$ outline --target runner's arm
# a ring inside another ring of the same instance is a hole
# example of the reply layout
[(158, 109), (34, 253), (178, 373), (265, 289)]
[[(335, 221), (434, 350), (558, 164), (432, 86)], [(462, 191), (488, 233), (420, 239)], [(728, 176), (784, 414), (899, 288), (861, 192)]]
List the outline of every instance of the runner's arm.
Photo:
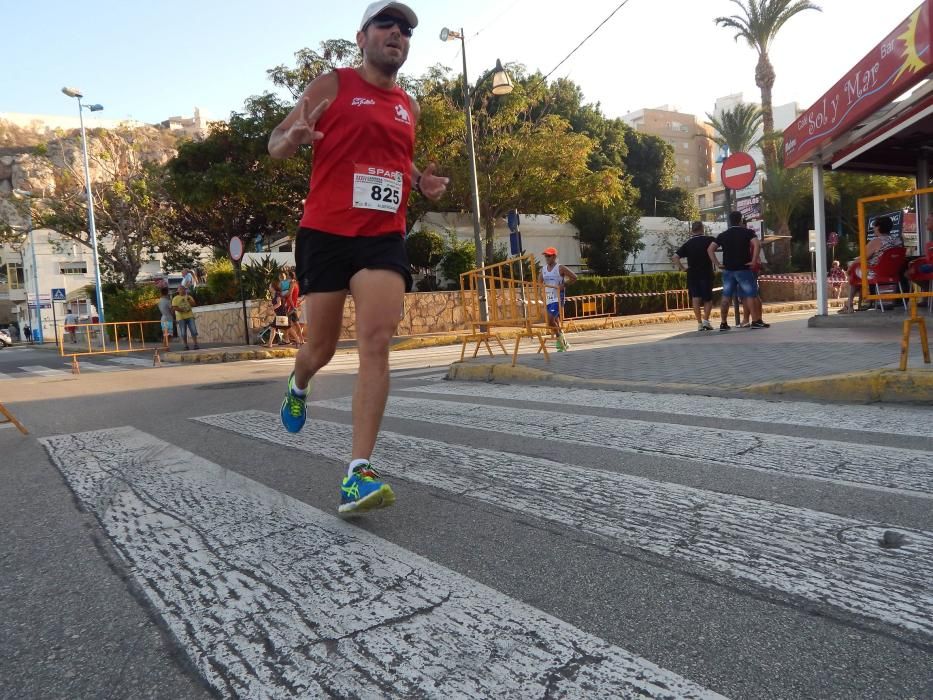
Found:
[(323, 137), (322, 133), (315, 130), (315, 124), (320, 116), (337, 95), (338, 79), (336, 72), (330, 72), (318, 77), (309, 84), (291, 112), (273, 131), (269, 138), (268, 151), (273, 158), (284, 159), (294, 155), (301, 144), (309, 144)]
[(568, 268), (563, 265), (560, 265), (559, 269), (562, 276), (566, 278), (569, 277), (569, 280), (565, 281), (563, 286), (574, 283), (578, 280), (577, 275)]

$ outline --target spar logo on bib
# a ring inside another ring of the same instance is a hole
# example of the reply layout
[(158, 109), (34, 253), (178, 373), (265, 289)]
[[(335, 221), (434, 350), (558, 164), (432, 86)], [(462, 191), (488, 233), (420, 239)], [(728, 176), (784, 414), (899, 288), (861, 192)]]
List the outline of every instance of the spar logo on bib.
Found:
[(407, 124), (411, 123), (410, 119), (410, 115), (408, 111), (403, 105), (397, 104), (395, 107), (395, 120), (402, 123)]

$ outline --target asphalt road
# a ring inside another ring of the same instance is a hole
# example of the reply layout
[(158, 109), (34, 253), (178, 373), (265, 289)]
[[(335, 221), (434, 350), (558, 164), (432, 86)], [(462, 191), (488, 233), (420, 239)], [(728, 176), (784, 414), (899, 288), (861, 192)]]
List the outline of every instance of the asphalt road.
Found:
[[(375, 461), (399, 496), (394, 508), (347, 521), (334, 517), (347, 446), (355, 356), (343, 356), (314, 383), (310, 423), (295, 437), (277, 427), (277, 411), (289, 362), (273, 361), (26, 377), (0, 382), (0, 399), (28, 426), (31, 435), (0, 429), (0, 698), (151, 697), (441, 697), (559, 697), (924, 698), (933, 696), (933, 441), (924, 409), (788, 403), (447, 382), (439, 377), (458, 349), (438, 348), (393, 354), (393, 389)], [(574, 350), (639, 340), (633, 333), (592, 335)], [(655, 342), (684, 329), (649, 330)]]

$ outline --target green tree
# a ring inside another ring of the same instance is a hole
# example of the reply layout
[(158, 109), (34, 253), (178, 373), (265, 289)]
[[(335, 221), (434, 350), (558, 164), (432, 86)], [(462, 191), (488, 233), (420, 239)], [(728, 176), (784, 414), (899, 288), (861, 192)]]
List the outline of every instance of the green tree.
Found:
[(625, 132), (625, 141), (628, 153), (625, 159), (627, 173), (631, 175), (633, 184), (638, 190), (638, 207), (642, 215), (649, 216), (654, 214), (655, 199), (664, 199), (663, 193), (673, 187), (673, 178), (675, 170), (674, 148), (658, 137), (631, 130)]
[(473, 242), (459, 240), (454, 234), (449, 234), (447, 243), (446, 250), (440, 262), (441, 272), (448, 281), (448, 289), (459, 289), (461, 274), (475, 268), (475, 260), (476, 248)]
[(722, 112), (718, 118), (708, 113), (706, 115), (715, 132), (712, 139), (718, 145), (727, 147), (730, 153), (747, 152), (759, 144), (761, 139), (757, 136), (757, 131), (762, 125), (763, 116), (760, 108), (751, 104), (738, 104), (733, 109)]
[(695, 198), (685, 188), (673, 187), (660, 192), (657, 202), (656, 216), (670, 217), (682, 221), (691, 221), (699, 219), (700, 213)]
[(777, 159), (777, 151), (774, 139), (774, 123), (772, 97), (772, 91), (777, 76), (770, 60), (769, 52), (778, 33), (792, 17), (807, 10), (822, 11), (819, 6), (806, 0), (731, 0), (740, 8), (740, 14), (718, 17), (713, 21), (719, 26), (735, 30), (735, 40), (743, 39), (759, 54), (755, 72), (755, 81), (760, 90), (763, 125), (765, 139), (762, 145), (766, 171), (776, 167)]
[[(575, 133), (566, 119), (553, 113), (545, 113), (535, 118), (535, 111), (546, 98), (546, 88), (540, 80), (521, 75), (521, 66), (512, 68), (515, 90), (506, 97), (493, 98), (483, 86), (489, 76), (482, 76), (477, 83), (481, 88), (472, 90), (480, 214), (485, 233), (485, 258), (492, 259), (494, 252), (494, 232), (496, 223), (511, 209), (554, 215), (565, 220), (577, 202), (609, 203), (618, 192), (620, 172), (609, 169), (594, 173), (587, 164), (597, 142), (585, 134)], [(452, 176), (448, 200), (461, 211), (471, 210), (470, 180), (465, 140), (462, 131), (456, 142), (450, 129), (432, 134), (429, 124), (451, 127), (455, 115), (462, 121), (463, 96), (456, 80), (438, 81), (433, 94), (444, 99), (422, 100), (422, 122), (418, 133), (427, 143), (436, 145), (449, 159), (442, 163), (441, 170)]]
[(633, 198), (621, 198), (607, 205), (585, 204), (576, 207), (570, 221), (577, 229), (583, 257), (589, 270), (598, 275), (617, 275), (625, 273), (625, 262), (628, 256), (642, 249), (644, 245), (641, 241), (641, 231), (639, 225), (639, 213), (633, 202)]
[(405, 242), (409, 261), (412, 266), (421, 270), (433, 270), (439, 263), (445, 253), (445, 246), (443, 237), (435, 231), (423, 228), (420, 230), (409, 234)]
[[(826, 182), (838, 195), (827, 211), (829, 226), (853, 243), (857, 251), (859, 225), (857, 211), (857, 202), (859, 198), (905, 191), (916, 186), (912, 178), (876, 175), (844, 171), (833, 171), (827, 175)], [(871, 215), (911, 206), (913, 198), (909, 197), (902, 200), (894, 200), (872, 203), (866, 208), (866, 214)]]
[[(172, 216), (172, 204), (164, 189), (164, 172), (161, 166), (151, 163), (130, 164), (117, 158), (110, 151), (108, 161), (113, 167), (110, 179), (97, 182), (92, 188), (96, 230), (98, 238), (98, 259), (105, 278), (111, 279), (127, 289), (134, 288), (141, 268), (166, 241), (169, 222)], [(60, 170), (56, 175), (56, 196), (42, 200), (34, 215), (34, 226), (52, 229), (66, 239), (91, 248), (90, 236), (87, 230), (87, 203), (83, 187), (76, 186), (76, 174)], [(107, 142), (112, 144), (119, 134), (110, 134)]]
[(295, 67), (280, 65), (268, 70), (267, 74), (274, 85), (287, 89), (295, 101), (302, 95), (307, 85), (320, 75), (341, 67), (357, 66), (362, 63), (362, 55), (355, 42), (341, 39), (322, 41), (319, 45), (319, 50), (304, 48), (295, 53)]
[[(807, 233), (803, 230), (793, 231), (790, 226), (791, 219), (807, 202), (812, 201), (812, 182), (810, 169), (806, 167), (785, 168), (783, 164), (783, 155), (779, 155), (773, 168), (766, 170), (762, 190), (763, 199), (765, 204), (765, 223), (779, 235), (801, 238)], [(787, 265), (790, 258), (790, 239), (783, 239), (776, 251), (775, 262), (778, 266)], [(830, 202), (838, 201), (838, 194), (832, 182), (827, 182), (824, 191), (826, 200)], [(779, 154), (783, 154), (783, 149), (779, 149)]]
[(182, 143), (176, 157), (168, 163), (166, 186), (176, 205), (173, 227), (174, 238), (183, 242), (225, 249), (231, 236), (238, 235), (252, 241), (257, 235), (274, 238), (296, 231), (308, 185), (309, 165), (303, 157), (277, 160), (270, 157), (266, 148), (269, 134), (290, 110), (290, 106), (269, 93), (247, 99), (244, 113), (233, 113), (228, 123), (213, 123), (211, 132), (204, 140)]

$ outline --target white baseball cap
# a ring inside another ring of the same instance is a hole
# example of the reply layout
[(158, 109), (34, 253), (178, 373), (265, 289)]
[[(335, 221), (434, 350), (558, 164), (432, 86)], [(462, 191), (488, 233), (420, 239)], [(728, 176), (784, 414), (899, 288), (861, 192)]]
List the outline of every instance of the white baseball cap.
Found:
[(368, 22), (380, 13), (388, 9), (394, 9), (401, 13), (412, 28), (416, 27), (418, 23), (418, 19), (416, 14), (411, 8), (404, 4), (399, 2), (372, 2), (364, 12), (359, 31), (363, 31)]

